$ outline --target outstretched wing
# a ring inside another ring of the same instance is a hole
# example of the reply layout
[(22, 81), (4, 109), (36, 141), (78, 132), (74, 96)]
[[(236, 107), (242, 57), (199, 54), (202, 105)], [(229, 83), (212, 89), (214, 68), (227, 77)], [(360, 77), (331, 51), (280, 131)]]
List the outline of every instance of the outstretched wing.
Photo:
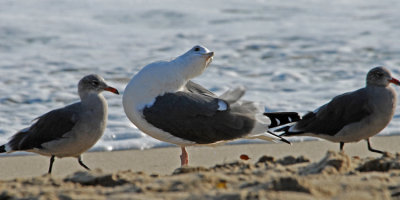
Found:
[(346, 93), (338, 96), (333, 99), (328, 103), (319, 108), (317, 111), (306, 114), (301, 121), (297, 122), (293, 129), (297, 130), (303, 133), (325, 134), (333, 136), (341, 130), (345, 126), (352, 123), (360, 121), (370, 115), (372, 111), (369, 106), (367, 94), (364, 89), (361, 89), (350, 93)]
[(143, 110), (143, 114), (146, 120), (154, 126), (180, 138), (202, 144), (212, 143), (223, 140), (230, 140), (242, 137), (249, 133), (252, 129), (255, 123), (250, 114), (238, 109), (230, 109), (229, 104), (223, 100), (207, 95), (197, 93), (183, 92), (178, 92), (174, 93), (167, 93), (162, 96), (157, 97), (155, 102), (151, 107), (147, 107)]
[(50, 141), (55, 140), (62, 138), (64, 134), (72, 130), (78, 120), (78, 115), (75, 109), (80, 105), (75, 104), (59, 109), (53, 110), (37, 118), (35, 123), (28, 128), (22, 130), (14, 135), (8, 143), (13, 150), (27, 150), (35, 148), (42, 148), (42, 144)]

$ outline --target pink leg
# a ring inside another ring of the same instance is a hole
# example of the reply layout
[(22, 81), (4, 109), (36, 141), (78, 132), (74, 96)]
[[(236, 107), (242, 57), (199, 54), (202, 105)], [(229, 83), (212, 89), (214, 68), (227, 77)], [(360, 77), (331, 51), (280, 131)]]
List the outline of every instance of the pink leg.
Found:
[(181, 161), (181, 166), (187, 166), (189, 161), (188, 159), (189, 157), (187, 152), (184, 146), (181, 147), (182, 154), (180, 155)]

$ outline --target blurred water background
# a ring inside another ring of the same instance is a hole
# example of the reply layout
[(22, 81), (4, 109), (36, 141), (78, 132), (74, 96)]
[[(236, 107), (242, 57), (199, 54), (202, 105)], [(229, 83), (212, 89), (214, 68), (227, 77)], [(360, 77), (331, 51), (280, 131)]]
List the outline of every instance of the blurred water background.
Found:
[[(76, 85), (80, 78), (91, 73), (100, 74), (113, 86), (122, 92), (130, 78), (145, 65), (154, 61), (171, 59), (185, 52), (196, 44), (201, 44), (216, 53), (212, 64), (202, 76), (194, 80), (218, 94), (231, 87), (243, 85), (248, 89), (244, 99), (264, 103), (267, 111), (297, 111), (303, 114), (322, 105), (338, 94), (357, 89), (365, 85), (365, 74), (374, 66), (383, 65), (392, 70), (394, 76), (400, 77), (400, 1), (347, 0), (329, 1), (304, 0), (292, 1), (271, 0), (245, 1), (234, 0), (226, 1), (188, 1), (166, 0), (161, 1), (121, 0), (108, 1), (104, 0), (37, 0), (25, 1), (3, 0), (0, 4), (0, 143), (5, 143), (12, 134), (29, 125), (34, 118), (53, 109), (78, 101)], [(109, 103), (109, 122), (105, 134), (92, 150), (105, 151), (127, 149), (143, 149), (170, 145), (151, 138), (142, 133), (129, 122), (122, 109), (122, 96), (104, 93)], [(400, 110), (398, 109), (392, 123), (378, 135), (400, 135)], [(241, 140), (235, 143), (245, 143), (251, 141)]]

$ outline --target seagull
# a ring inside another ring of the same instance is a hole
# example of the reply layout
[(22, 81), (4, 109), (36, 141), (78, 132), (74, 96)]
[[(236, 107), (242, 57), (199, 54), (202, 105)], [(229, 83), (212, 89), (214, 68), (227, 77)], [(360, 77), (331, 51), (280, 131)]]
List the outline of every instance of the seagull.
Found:
[(301, 120), (292, 125), (281, 128), (275, 131), (286, 131), (279, 136), (312, 136), (328, 140), (332, 142), (340, 143), (340, 151), (343, 151), (344, 143), (355, 142), (365, 139), (367, 143), (369, 151), (383, 154), (384, 152), (371, 147), (369, 138), (377, 134), (386, 127), (391, 120), (395, 112), (397, 96), (394, 88), (390, 84), (400, 85), (400, 81), (392, 77), (390, 71), (384, 67), (380, 66), (372, 69), (367, 74), (365, 87), (352, 92), (345, 93), (335, 97), (328, 103), (320, 107), (313, 112), (310, 112), (303, 116)]
[(78, 92), (81, 101), (58, 109), (53, 110), (35, 119), (34, 123), (30, 126), (16, 133), (8, 142), (0, 147), (0, 153), (10, 153), (16, 151), (23, 151), (32, 152), (46, 156), (50, 156), (50, 165), (47, 173), (51, 175), (53, 163), (56, 157), (76, 157), (80, 165), (86, 169), (90, 170), (82, 161), (81, 154), (93, 146), (101, 137), (106, 127), (108, 106), (106, 100), (101, 92), (105, 90), (116, 94), (120, 94), (115, 88), (108, 86), (103, 78), (98, 75), (93, 74), (84, 77), (79, 81), (78, 88)]
[(182, 55), (170, 61), (160, 61), (149, 64), (142, 68), (130, 81), (125, 89), (123, 97), (123, 105), (126, 116), (140, 130), (150, 136), (159, 140), (181, 146), (181, 166), (188, 166), (188, 155), (185, 146), (215, 144), (241, 138), (261, 139), (272, 141), (283, 141), (289, 143), (288, 141), (268, 131), (268, 128), (300, 120), (299, 114), (293, 112), (271, 113), (266, 113), (252, 102), (238, 101), (244, 93), (243, 87), (217, 96), (200, 85), (189, 80), (202, 74), (212, 61), (214, 53), (202, 46), (197, 45)]

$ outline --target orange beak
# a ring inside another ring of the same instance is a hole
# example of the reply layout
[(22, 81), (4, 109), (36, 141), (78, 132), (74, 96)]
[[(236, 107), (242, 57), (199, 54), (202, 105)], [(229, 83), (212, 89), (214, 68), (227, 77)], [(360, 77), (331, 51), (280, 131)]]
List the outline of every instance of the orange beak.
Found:
[(112, 87), (108, 87), (103, 90), (105, 90), (116, 94), (119, 95), (119, 94), (118, 90)]
[(390, 80), (388, 81), (396, 85), (400, 86), (400, 81), (394, 78), (393, 78)]

